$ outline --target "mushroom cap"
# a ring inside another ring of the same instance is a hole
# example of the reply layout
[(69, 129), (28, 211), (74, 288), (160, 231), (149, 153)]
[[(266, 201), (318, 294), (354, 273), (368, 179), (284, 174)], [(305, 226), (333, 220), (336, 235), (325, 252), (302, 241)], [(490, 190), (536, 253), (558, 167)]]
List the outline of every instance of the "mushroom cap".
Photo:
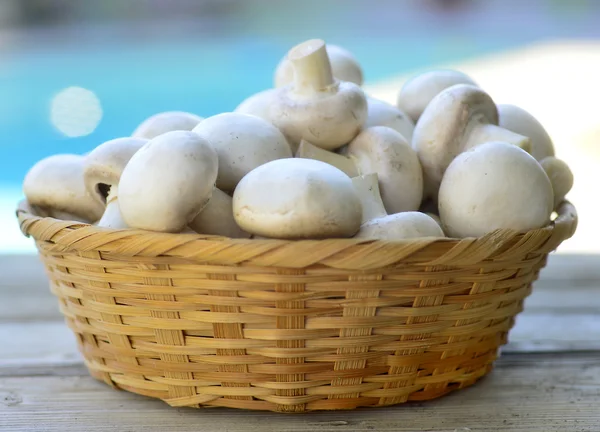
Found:
[(492, 99), (486, 92), (475, 86), (459, 84), (446, 89), (435, 96), (423, 113), (416, 125), (413, 137), (412, 145), (417, 152), (423, 169), (426, 182), (426, 188), (430, 194), (432, 189), (437, 189), (446, 168), (455, 157), (464, 150), (466, 140), (465, 135), (474, 123), (484, 123), (497, 124), (498, 118), (496, 107)]
[(265, 237), (287, 239), (352, 237), (359, 229), (362, 216), (362, 206), (350, 178), (340, 170), (326, 163), (309, 159), (290, 158), (272, 161), (253, 170), (241, 180), (233, 195), (233, 208), (235, 220), (241, 228), (252, 234)]
[(237, 224), (234, 220), (232, 202), (232, 197), (217, 188), (215, 188), (209, 201), (199, 214), (190, 222), (189, 227), (195, 232), (200, 234), (217, 235), (232, 238), (249, 238), (249, 234), (244, 232)]
[(475, 147), (457, 156), (448, 167), (443, 178), (439, 192), (439, 213), (446, 233), (452, 237), (477, 237), (498, 229), (512, 229), (520, 232), (540, 228), (548, 223), (553, 209), (553, 193), (550, 180), (538, 162), (524, 150), (505, 142), (490, 142)]
[(252, 95), (243, 101), (235, 108), (234, 112), (239, 113), (257, 116), (265, 120), (269, 121), (269, 112), (271, 104), (276, 95), (276, 89), (268, 89)]
[(355, 238), (364, 238), (388, 240), (395, 240), (430, 237), (445, 237), (444, 233), (438, 223), (432, 217), (420, 212), (411, 211), (393, 214), (380, 218), (374, 219), (363, 224)]
[(142, 122), (132, 134), (133, 137), (151, 139), (167, 132), (181, 130), (186, 131), (190, 131), (200, 123), (203, 119), (203, 118), (191, 113), (179, 111), (168, 111), (153, 115)]
[(336, 83), (334, 90), (315, 94), (310, 96), (296, 94), (293, 85), (280, 88), (269, 112), (270, 121), (283, 132), (290, 144), (296, 148), (302, 139), (306, 140), (319, 147), (328, 150), (334, 150), (350, 142), (362, 129), (367, 118), (367, 102), (365, 94), (360, 87), (353, 83), (340, 81)]
[(449, 87), (458, 84), (467, 84), (475, 86), (477, 85), (470, 77), (461, 72), (453, 70), (432, 70), (416, 76), (406, 82), (400, 91), (397, 98), (397, 105), (399, 109), (410, 116), (415, 123), (416, 123), (431, 100), (442, 91)]
[(554, 208), (558, 207), (572, 187), (574, 182), (574, 176), (568, 165), (564, 161), (552, 156), (548, 156), (540, 161), (540, 164), (548, 176), (552, 185), (554, 194)]
[(90, 194), (97, 197), (101, 202), (106, 203), (109, 188), (114, 185), (118, 185), (122, 173), (125, 167), (131, 158), (149, 140), (141, 138), (126, 137), (111, 140), (104, 143), (97, 147), (85, 156), (84, 169), (84, 179), (85, 185)]
[(368, 116), (364, 126), (366, 128), (374, 126), (386, 126), (391, 128), (402, 134), (409, 143), (411, 142), (414, 129), (415, 126), (411, 118), (396, 107), (383, 101), (371, 97), (367, 97), (368, 107)]
[(190, 131), (173, 131), (161, 135), (148, 142), (137, 152), (132, 157), (122, 173), (119, 185), (119, 205), (123, 219), (129, 227), (164, 232), (180, 232), (205, 206), (212, 194), (218, 171), (218, 157), (216, 151), (207, 140)]
[(104, 211), (104, 205), (87, 191), (84, 181), (84, 158), (78, 155), (68, 154), (59, 154), (42, 159), (31, 168), (26, 175), (23, 184), (23, 190), (29, 204), (43, 209), (45, 214), (54, 217), (67, 214), (91, 223), (100, 219)]
[(219, 169), (217, 181), (217, 187), (227, 193), (232, 193), (241, 179), (249, 172), (255, 168), (273, 160), (292, 157), (292, 151), (285, 137), (277, 128), (267, 121), (256, 116), (239, 113), (224, 113), (204, 119), (193, 131), (210, 142), (217, 151), (219, 160)]
[(519, 134), (529, 137), (531, 140), (531, 149), (530, 153), (536, 160), (540, 161), (549, 156), (555, 156), (554, 148), (552, 140), (547, 132), (539, 121), (531, 114), (518, 106), (507, 104), (498, 104), (497, 108), (499, 116), (499, 126)]
[(417, 210), (421, 203), (423, 195), (423, 175), (421, 166), (416, 152), (399, 132), (384, 126), (375, 126), (364, 130), (344, 149), (344, 153), (354, 161), (360, 174), (377, 173), (379, 178), (379, 183), (382, 200), (388, 213), (397, 213), (407, 211)]
[[(351, 82), (359, 86), (363, 85), (363, 71), (358, 61), (352, 53), (342, 47), (335, 45), (327, 44), (326, 48), (334, 77), (341, 81)], [(275, 71), (274, 84), (276, 88), (282, 87), (291, 83), (294, 78), (294, 69), (286, 54), (279, 63)]]

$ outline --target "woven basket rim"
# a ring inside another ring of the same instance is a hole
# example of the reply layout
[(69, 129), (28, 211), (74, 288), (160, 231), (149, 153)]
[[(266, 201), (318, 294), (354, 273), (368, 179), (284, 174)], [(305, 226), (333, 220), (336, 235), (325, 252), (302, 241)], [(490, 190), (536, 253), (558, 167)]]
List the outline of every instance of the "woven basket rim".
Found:
[(114, 230), (79, 222), (59, 220), (51, 217), (38, 216), (44, 212), (24, 200), (18, 203), (16, 213), (22, 233), (27, 237), (34, 237), (39, 248), (43, 247), (46, 252), (64, 253), (97, 251), (107, 256), (130, 257), (168, 257), (206, 264), (304, 268), (315, 265), (352, 270), (367, 270), (387, 267), (398, 263), (428, 265), (475, 265), (483, 260), (512, 261), (523, 259), (531, 253), (545, 254), (554, 250), (565, 240), (572, 237), (577, 227), (578, 219), (575, 207), (568, 201), (563, 201), (557, 210), (557, 216), (548, 226), (522, 233), (507, 229), (499, 229), (477, 238), (427, 238), (391, 241), (355, 239), (291, 240), (257, 239), (239, 239), (190, 233), (171, 234), (129, 229)]

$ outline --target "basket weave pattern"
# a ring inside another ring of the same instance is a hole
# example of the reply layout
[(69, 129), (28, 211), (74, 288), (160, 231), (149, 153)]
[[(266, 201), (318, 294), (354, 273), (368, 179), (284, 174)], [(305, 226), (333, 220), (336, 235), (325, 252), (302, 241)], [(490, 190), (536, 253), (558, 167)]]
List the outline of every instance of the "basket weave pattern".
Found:
[(494, 360), (543, 265), (548, 253), (573, 234), (577, 221), (575, 209), (566, 201), (551, 226), (523, 234), (502, 230), (477, 239), (390, 242), (341, 239), (314, 241), (235, 240), (189, 234), (172, 235), (130, 230), (110, 231), (87, 225), (36, 216), (40, 211), (21, 204), (17, 213), (23, 233), (34, 237), (60, 308), (76, 337), (90, 374), (114, 387), (161, 399), (173, 406), (214, 406), (289, 412), (344, 409), (427, 400), (470, 385), (490, 371)]

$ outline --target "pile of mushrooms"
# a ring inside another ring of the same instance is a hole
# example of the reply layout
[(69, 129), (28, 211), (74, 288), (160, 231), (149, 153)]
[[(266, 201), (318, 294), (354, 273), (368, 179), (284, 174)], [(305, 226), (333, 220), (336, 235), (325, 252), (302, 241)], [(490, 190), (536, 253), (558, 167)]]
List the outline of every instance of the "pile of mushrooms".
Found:
[(142, 121), (129, 135), (106, 141), (85, 155), (66, 154), (50, 156), (35, 164), (25, 177), (23, 188), (29, 204), (42, 216), (92, 224), (103, 230), (134, 229), (168, 233), (195, 233), (232, 238), (298, 240), (303, 239), (349, 238), (391, 240), (477, 237), (501, 228), (523, 232), (545, 226), (573, 185), (573, 176), (566, 163), (555, 156), (552, 140), (541, 124), (529, 113), (515, 105), (498, 105), (472, 78), (456, 70), (432, 70), (412, 78), (399, 90), (396, 106), (371, 97), (362, 88), (364, 72), (356, 57), (345, 49), (314, 38), (292, 48), (275, 68), (272, 88), (253, 94), (230, 111), (205, 118), (184, 111), (161, 112)]

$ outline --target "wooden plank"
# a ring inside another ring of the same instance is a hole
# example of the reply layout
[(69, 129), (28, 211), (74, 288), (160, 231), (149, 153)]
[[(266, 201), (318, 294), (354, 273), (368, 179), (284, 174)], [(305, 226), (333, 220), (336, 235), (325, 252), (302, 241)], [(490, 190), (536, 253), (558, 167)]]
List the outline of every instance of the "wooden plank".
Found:
[(77, 376), (57, 377), (0, 378), (0, 421), (5, 429), (13, 432), (38, 431), (104, 431), (109, 430), (159, 432), (196, 432), (222, 430), (230, 432), (253, 431), (319, 432), (324, 431), (490, 431), (535, 432), (596, 431), (600, 421), (600, 353), (590, 355), (514, 355), (501, 357), (496, 370), (473, 387), (456, 392), (435, 401), (388, 408), (366, 409), (349, 412), (321, 412), (308, 415), (289, 415), (216, 409), (208, 410), (174, 409), (159, 401), (115, 390), (90, 378)]

